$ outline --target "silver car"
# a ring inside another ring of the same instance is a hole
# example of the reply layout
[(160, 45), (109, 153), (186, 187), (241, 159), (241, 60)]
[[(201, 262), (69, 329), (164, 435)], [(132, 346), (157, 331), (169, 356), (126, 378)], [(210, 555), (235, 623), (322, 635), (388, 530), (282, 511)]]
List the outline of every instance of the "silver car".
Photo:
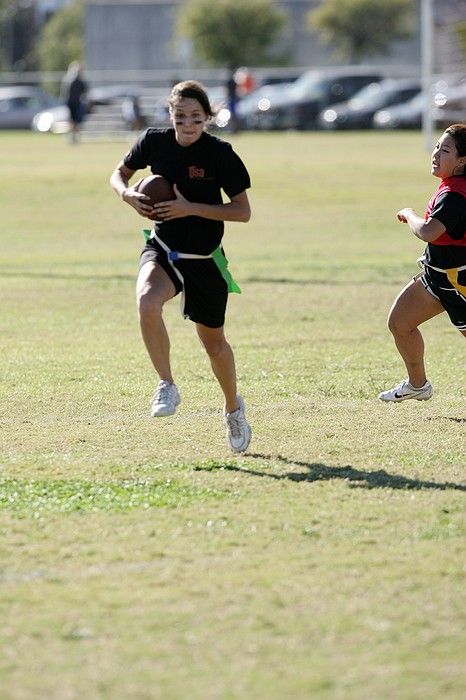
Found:
[(39, 87), (31, 86), (16, 86), (0, 87), (0, 129), (30, 129), (33, 118), (36, 113), (47, 108), (57, 105), (58, 101)]

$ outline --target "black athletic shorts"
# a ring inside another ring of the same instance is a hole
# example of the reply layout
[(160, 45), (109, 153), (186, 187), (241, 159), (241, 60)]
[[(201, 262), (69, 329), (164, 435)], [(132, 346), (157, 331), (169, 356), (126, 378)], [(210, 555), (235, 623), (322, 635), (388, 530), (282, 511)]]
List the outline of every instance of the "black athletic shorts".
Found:
[(457, 329), (462, 331), (466, 330), (466, 298), (451, 284), (446, 275), (442, 272), (438, 272), (426, 266), (424, 274), (421, 275), (420, 279), (425, 288), (429, 292), (441, 303), (448, 315), (452, 323)]
[(67, 105), (70, 113), (70, 118), (72, 122), (76, 124), (80, 124), (84, 121), (85, 115), (85, 110), (84, 106), (80, 103), (72, 103)]
[[(149, 239), (142, 251), (139, 262), (139, 270), (148, 261), (157, 262), (165, 271), (175, 286), (176, 294), (183, 293), (181, 313), (186, 318), (211, 328), (218, 328), (224, 326), (228, 293), (227, 284), (213, 259), (181, 259), (170, 262), (166, 253), (154, 239)], [(183, 280), (181, 281), (172, 266), (177, 269)]]

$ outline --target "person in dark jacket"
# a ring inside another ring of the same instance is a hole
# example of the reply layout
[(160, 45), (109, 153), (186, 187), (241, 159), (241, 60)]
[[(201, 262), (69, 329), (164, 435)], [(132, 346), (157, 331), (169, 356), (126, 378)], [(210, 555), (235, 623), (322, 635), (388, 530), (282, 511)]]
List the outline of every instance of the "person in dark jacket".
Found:
[(69, 66), (62, 83), (61, 96), (69, 111), (70, 137), (71, 144), (78, 142), (81, 126), (87, 114), (87, 97), (88, 87), (82, 76), (81, 66), (78, 61), (73, 61)]

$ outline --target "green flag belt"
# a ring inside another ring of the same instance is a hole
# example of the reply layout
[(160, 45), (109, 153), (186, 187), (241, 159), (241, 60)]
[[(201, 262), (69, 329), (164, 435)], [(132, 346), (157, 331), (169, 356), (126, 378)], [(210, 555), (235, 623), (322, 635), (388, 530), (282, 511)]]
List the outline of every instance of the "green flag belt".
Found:
[(148, 229), (143, 230), (146, 241), (152, 238), (162, 247), (167, 254), (168, 259), (173, 267), (173, 262), (179, 259), (188, 259), (195, 260), (212, 258), (226, 283), (229, 293), (241, 293), (241, 290), (228, 268), (228, 261), (220, 245), (211, 253), (207, 255), (203, 255), (191, 253), (184, 253), (170, 250), (168, 246), (157, 236), (154, 230)]

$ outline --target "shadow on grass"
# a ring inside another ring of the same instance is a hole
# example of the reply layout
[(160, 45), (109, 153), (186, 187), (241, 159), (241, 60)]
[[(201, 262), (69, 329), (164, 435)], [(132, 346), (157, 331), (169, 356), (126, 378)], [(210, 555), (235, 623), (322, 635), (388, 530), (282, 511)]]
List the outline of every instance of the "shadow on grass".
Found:
[(304, 278), (292, 278), (280, 277), (274, 278), (270, 277), (247, 277), (245, 280), (246, 283), (257, 284), (282, 284), (297, 285), (301, 286), (306, 285), (322, 285), (343, 286), (362, 286), (371, 285), (375, 283), (391, 285), (396, 284), (398, 280), (392, 280), (388, 279), (384, 280), (375, 280), (371, 279), (355, 280), (351, 279), (343, 280), (314, 278), (310, 277)]
[[(21, 278), (31, 278), (57, 280), (81, 280), (104, 281), (108, 280), (115, 281), (133, 281), (136, 279), (135, 275), (118, 275), (66, 273), (44, 272), (31, 272), (26, 270), (2, 272), (2, 277)], [(257, 284), (278, 284), (297, 285), (301, 286), (308, 285), (325, 285), (332, 284), (332, 286), (363, 286), (375, 283), (371, 280), (362, 280), (358, 281), (350, 280), (331, 280), (307, 278), (303, 279), (283, 278), (263, 278), (252, 277), (244, 279), (246, 283)], [(394, 284), (394, 282), (389, 280), (383, 281), (378, 280), (376, 284)]]
[(466, 485), (449, 482), (438, 482), (413, 479), (381, 470), (373, 471), (359, 470), (349, 465), (341, 467), (330, 467), (324, 464), (303, 462), (289, 459), (281, 455), (274, 456), (257, 453), (249, 453), (247, 456), (272, 462), (280, 462), (284, 464), (306, 468), (306, 472), (296, 472), (292, 471), (279, 474), (247, 468), (230, 464), (221, 464), (214, 466), (196, 466), (194, 470), (212, 470), (220, 468), (226, 470), (244, 473), (263, 478), (269, 478), (279, 480), (288, 480), (296, 482), (309, 482), (342, 479), (350, 482), (353, 487), (370, 489), (377, 488), (387, 488), (405, 490), (422, 490), (426, 489), (439, 490), (456, 490), (466, 492)]
[(431, 421), (445, 420), (458, 423), (461, 424), (466, 423), (466, 418), (462, 418), (447, 416), (430, 416), (426, 418), (426, 420)]
[[(16, 271), (10, 271), (2, 272), (2, 277), (23, 278), (54, 279), (65, 280), (101, 280), (134, 281), (136, 275), (111, 275), (101, 274), (97, 275), (73, 273), (39, 272), (32, 272), (23, 269)], [(271, 278), (247, 277), (244, 282), (254, 284), (283, 284), (304, 286), (305, 285), (312, 285), (353, 286), (362, 286), (374, 284), (374, 280), (369, 279), (361, 280), (331, 280), (315, 278), (289, 278), (283, 277)], [(377, 284), (383, 284), (392, 285), (398, 281), (388, 280), (377, 280)]]
[(104, 281), (136, 281), (136, 275), (126, 275), (122, 274), (118, 275), (110, 274), (95, 274), (97, 275), (73, 273), (37, 272), (31, 272), (27, 270), (21, 270), (17, 272), (11, 271), (2, 272), (2, 277), (21, 278), (55, 279), (62, 280), (81, 280)]

